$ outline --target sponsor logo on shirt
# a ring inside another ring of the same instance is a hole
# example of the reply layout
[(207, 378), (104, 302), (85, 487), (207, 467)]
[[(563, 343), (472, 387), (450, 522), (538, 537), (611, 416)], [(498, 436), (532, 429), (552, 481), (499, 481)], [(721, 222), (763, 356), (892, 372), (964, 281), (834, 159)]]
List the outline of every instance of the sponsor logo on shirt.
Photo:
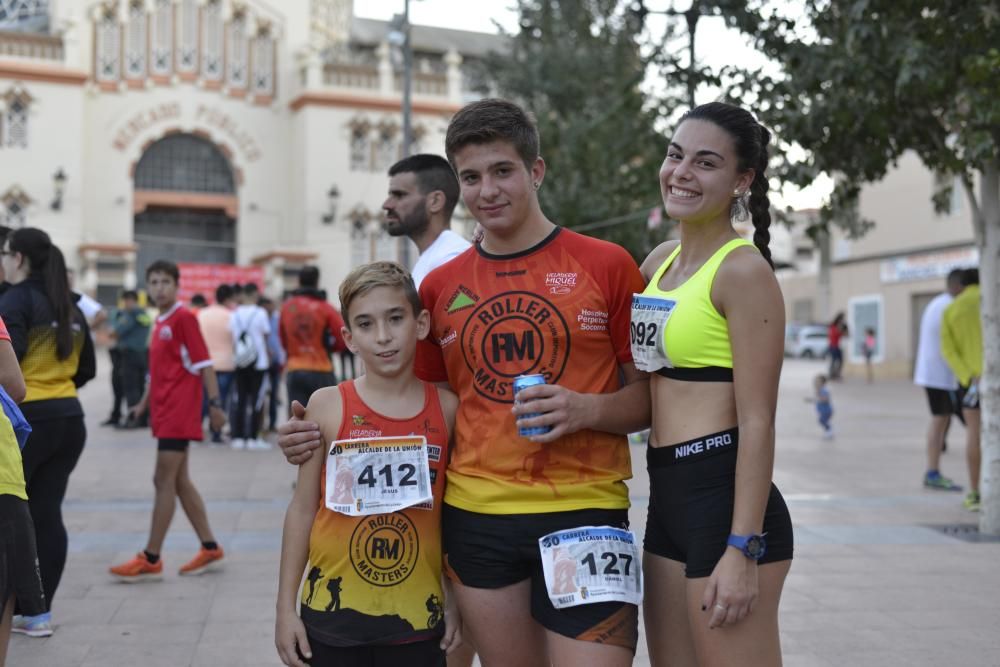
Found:
[(376, 586), (387, 587), (395, 586), (406, 580), (414, 571), (419, 550), (419, 539), (415, 525), (402, 511), (389, 514), (372, 515), (359, 522), (351, 537), (349, 551), (351, 563), (358, 575), (368, 582)]
[(577, 280), (577, 273), (552, 272), (547, 274), (545, 283), (552, 295), (561, 295), (568, 294), (576, 286)]
[(454, 330), (449, 327), (445, 328), (445, 335), (438, 339), (439, 346), (443, 348), (446, 347), (452, 343), (458, 338), (458, 334), (457, 330)]
[(593, 331), (606, 332), (608, 329), (608, 313), (603, 311), (597, 311), (583, 308), (576, 318), (582, 331)]
[(348, 436), (350, 438), (366, 438), (381, 437), (382, 433), (381, 429), (376, 428), (373, 424), (368, 421), (365, 415), (352, 415), (352, 423), (354, 428), (350, 429)]
[(172, 334), (172, 330), (169, 325), (163, 325), (159, 331), (159, 339), (165, 341), (169, 341), (173, 338)]
[(570, 327), (555, 305), (539, 294), (525, 291), (512, 291), (499, 294), (479, 304), (463, 326), (461, 334), (461, 348), (466, 364), (473, 370), (475, 391), (494, 402), (513, 403), (512, 383), (516, 376), (528, 374), (542, 374), (548, 383), (557, 383), (566, 368), (570, 349)]
[(468, 288), (463, 285), (460, 285), (448, 302), (446, 306), (446, 312), (450, 314), (473, 306), (479, 301), (479, 297)]

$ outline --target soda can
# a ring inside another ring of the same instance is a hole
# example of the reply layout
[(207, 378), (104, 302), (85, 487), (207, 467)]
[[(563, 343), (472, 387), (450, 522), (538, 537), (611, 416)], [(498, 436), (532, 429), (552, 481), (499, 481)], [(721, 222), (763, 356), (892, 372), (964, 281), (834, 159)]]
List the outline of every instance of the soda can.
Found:
[[(521, 390), (532, 386), (546, 384), (544, 376), (539, 374), (517, 376), (514, 380), (513, 387), (515, 398)], [(549, 432), (552, 428), (549, 424), (544, 426), (524, 427), (518, 427), (518, 434), (522, 437), (526, 437), (538, 435), (543, 435)], [(542, 413), (531, 413), (520, 416), (524, 419), (538, 416)]]

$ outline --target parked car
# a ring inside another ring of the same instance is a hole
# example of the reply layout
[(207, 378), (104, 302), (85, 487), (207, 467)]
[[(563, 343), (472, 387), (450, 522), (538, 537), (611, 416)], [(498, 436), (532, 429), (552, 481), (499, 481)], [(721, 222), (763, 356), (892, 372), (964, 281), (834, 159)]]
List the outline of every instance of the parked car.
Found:
[(787, 356), (806, 358), (822, 358), (827, 352), (829, 345), (827, 327), (822, 325), (789, 324), (786, 329), (786, 333), (784, 351)]

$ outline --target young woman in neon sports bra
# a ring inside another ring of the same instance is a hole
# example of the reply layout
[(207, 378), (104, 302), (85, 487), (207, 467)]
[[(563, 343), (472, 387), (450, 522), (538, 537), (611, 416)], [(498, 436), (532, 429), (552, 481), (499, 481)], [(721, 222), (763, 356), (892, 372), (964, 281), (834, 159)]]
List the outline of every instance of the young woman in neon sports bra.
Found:
[[(631, 335), (633, 356), (638, 369), (650, 372), (653, 416), (648, 453), (650, 504), (644, 547), (646, 636), (652, 665), (734, 665), (752, 658), (753, 665), (781, 665), (777, 607), (792, 555), (792, 526), (785, 502), (772, 482), (775, 407), (783, 353), (784, 307), (768, 249), (770, 216), (766, 174), (770, 133), (745, 110), (718, 102), (697, 107), (682, 117), (659, 174), (667, 215), (680, 222), (680, 240), (663, 243), (647, 257), (641, 269), (649, 284), (633, 301)], [(755, 230), (753, 243), (741, 239), (731, 224), (734, 217), (744, 219), (750, 214)]]

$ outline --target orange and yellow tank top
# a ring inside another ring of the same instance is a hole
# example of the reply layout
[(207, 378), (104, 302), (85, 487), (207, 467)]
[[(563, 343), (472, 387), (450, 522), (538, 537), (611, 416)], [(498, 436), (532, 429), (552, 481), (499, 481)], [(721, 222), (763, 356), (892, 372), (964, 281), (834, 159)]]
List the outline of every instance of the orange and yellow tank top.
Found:
[(412, 435), (422, 435), (427, 439), (433, 496), (432, 508), (424, 509), (417, 506), (390, 513), (353, 517), (328, 510), (322, 499), (326, 497), (326, 469), (321, 474), (321, 502), (310, 535), (308, 568), (301, 599), (301, 617), (311, 636), (330, 646), (386, 645), (433, 639), (443, 634), (443, 595), (441, 585), (441, 514), (448, 454), (449, 433), (436, 388), (425, 382), (425, 402), (420, 414), (402, 420), (384, 416), (364, 403), (351, 381), (338, 384), (343, 406), (343, 418), (337, 440)]

